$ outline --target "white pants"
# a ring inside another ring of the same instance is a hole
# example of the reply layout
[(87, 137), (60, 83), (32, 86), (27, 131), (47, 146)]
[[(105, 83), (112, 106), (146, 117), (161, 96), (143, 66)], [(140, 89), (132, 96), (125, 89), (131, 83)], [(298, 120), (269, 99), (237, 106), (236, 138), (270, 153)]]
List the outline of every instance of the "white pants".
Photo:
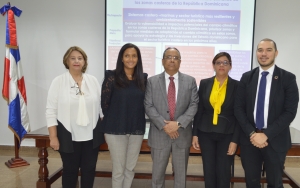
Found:
[(113, 166), (112, 171), (112, 188), (130, 188), (135, 174), (133, 170), (135, 168), (138, 158), (140, 150), (144, 135), (121, 135), (105, 134), (105, 139), (108, 145)]

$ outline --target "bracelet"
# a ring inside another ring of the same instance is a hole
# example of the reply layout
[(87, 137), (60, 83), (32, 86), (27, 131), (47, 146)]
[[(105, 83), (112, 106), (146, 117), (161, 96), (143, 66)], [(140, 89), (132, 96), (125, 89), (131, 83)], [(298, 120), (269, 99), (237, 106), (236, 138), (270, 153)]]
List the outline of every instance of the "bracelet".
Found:
[(254, 131), (252, 131), (249, 136), (250, 137), (256, 132)]

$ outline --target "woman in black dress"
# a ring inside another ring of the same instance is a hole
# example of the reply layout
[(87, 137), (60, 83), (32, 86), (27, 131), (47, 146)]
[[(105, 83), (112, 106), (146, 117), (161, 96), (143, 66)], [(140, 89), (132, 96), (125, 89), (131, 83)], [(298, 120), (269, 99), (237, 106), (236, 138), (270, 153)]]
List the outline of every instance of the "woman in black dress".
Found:
[(136, 45), (127, 42), (121, 49), (118, 56), (116, 68), (115, 70), (109, 70), (105, 72), (105, 78), (102, 85), (101, 104), (104, 116), (101, 129), (105, 134), (105, 138), (109, 149), (113, 165), (112, 176), (112, 188), (130, 188), (131, 186), (134, 175), (133, 169), (135, 168), (145, 131), (145, 112), (143, 103), (144, 101), (145, 89), (147, 78), (147, 74), (143, 72), (142, 60), (140, 50)]

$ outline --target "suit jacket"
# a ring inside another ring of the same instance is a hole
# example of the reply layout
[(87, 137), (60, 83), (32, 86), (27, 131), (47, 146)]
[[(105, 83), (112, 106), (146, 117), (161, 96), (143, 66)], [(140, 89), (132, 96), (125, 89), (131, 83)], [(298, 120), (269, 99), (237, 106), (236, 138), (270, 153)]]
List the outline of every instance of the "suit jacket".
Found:
[[(277, 152), (286, 152), (291, 146), (291, 140), (289, 126), (295, 117), (297, 110), (299, 99), (298, 89), (295, 75), (280, 68), (275, 65), (271, 86), (267, 124), (267, 128), (264, 132), (268, 138), (269, 145)], [(259, 67), (243, 74), (241, 80), (240, 80), (235, 103), (235, 115), (242, 129), (241, 138), (241, 144), (251, 144), (249, 135), (253, 131), (255, 131), (254, 115), (253, 115), (256, 97), (257, 88), (259, 73)]]
[(232, 142), (238, 143), (239, 137), (240, 128), (238, 124), (234, 115), (234, 105), (235, 95), (238, 85), (238, 81), (234, 80), (230, 77), (228, 77), (225, 100), (221, 107), (221, 112), (218, 117), (218, 124), (213, 126), (213, 116), (214, 110), (209, 101), (212, 89), (214, 82), (215, 76), (207, 79), (202, 79), (200, 83), (198, 93), (199, 97), (198, 110), (196, 115), (194, 119), (193, 128), (193, 136), (197, 136), (197, 131), (200, 130), (204, 132), (214, 132), (218, 133), (229, 134), (233, 133)]
[[(148, 79), (145, 95), (145, 102), (144, 100), (145, 110), (147, 115), (150, 119), (150, 127), (148, 139), (148, 146), (158, 149), (162, 149), (173, 142), (168, 135), (164, 132), (163, 128), (165, 125), (164, 120), (170, 120), (168, 105), (166, 86), (165, 79), (165, 74), (164, 72), (160, 74), (152, 77)], [(197, 111), (197, 105), (198, 101), (197, 88), (196, 82), (194, 78), (185, 74), (178, 72), (178, 91), (176, 105), (175, 115), (174, 120), (180, 122), (183, 128), (178, 128), (179, 137), (173, 141), (181, 148), (186, 148), (191, 146), (192, 134), (192, 121)]]

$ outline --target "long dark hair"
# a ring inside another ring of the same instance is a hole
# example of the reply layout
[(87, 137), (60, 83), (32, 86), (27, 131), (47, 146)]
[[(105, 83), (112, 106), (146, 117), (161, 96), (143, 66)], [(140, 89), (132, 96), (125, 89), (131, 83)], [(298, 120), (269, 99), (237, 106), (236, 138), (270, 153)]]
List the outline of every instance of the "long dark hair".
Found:
[(116, 86), (121, 87), (126, 87), (129, 85), (129, 81), (124, 70), (124, 65), (122, 61), (123, 55), (126, 49), (127, 50), (129, 48), (134, 48), (136, 51), (138, 56), (138, 60), (136, 65), (134, 69), (134, 72), (132, 76), (133, 80), (139, 89), (143, 90), (144, 92), (145, 88), (145, 82), (143, 72), (142, 60), (141, 55), (139, 48), (135, 45), (131, 43), (126, 43), (128, 44), (123, 45), (119, 52), (119, 53), (116, 66), (115, 75), (115, 80)]

